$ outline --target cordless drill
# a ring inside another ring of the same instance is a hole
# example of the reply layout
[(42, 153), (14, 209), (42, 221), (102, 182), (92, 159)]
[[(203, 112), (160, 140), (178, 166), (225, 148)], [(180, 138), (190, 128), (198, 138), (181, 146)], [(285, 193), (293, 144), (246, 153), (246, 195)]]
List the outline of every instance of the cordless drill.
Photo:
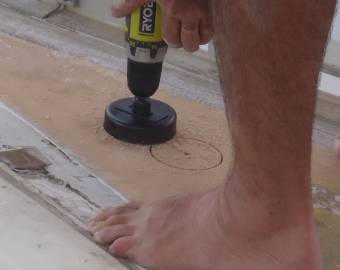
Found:
[(162, 39), (162, 27), (161, 7), (154, 1), (150, 1), (138, 9), (126, 18), (126, 30), (127, 52), (128, 57), (127, 64), (127, 74), (128, 86), (134, 97), (122, 99), (114, 102), (107, 107), (105, 114), (104, 128), (108, 133), (116, 138), (127, 142), (139, 144), (154, 144), (166, 142), (174, 137), (176, 133), (176, 128), (177, 116), (175, 110), (165, 103), (150, 98), (158, 90), (160, 82), (164, 59), (168, 48), (167, 44)]

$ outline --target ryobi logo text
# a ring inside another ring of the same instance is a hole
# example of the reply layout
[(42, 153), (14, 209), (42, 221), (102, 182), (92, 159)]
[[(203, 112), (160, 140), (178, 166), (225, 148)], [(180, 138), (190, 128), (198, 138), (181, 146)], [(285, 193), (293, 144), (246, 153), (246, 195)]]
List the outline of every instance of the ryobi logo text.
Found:
[(156, 20), (155, 22), (156, 16), (156, 12), (157, 4), (154, 2), (150, 2), (141, 7), (140, 23), (139, 32), (142, 34), (153, 34), (155, 30), (155, 28)]

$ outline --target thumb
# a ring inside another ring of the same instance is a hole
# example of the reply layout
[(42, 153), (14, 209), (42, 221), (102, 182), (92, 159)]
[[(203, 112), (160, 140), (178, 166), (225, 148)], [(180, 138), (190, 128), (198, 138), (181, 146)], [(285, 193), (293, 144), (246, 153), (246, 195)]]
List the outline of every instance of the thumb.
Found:
[(151, 0), (113, 0), (113, 5), (111, 11), (112, 9), (112, 15), (117, 18), (123, 17), (128, 15), (130, 14), (139, 7), (150, 1)]

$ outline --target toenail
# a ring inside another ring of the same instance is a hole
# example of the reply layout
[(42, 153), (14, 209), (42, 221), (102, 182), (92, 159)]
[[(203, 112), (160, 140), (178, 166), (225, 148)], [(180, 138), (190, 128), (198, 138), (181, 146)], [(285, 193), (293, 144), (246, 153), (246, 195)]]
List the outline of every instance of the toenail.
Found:
[(117, 253), (116, 247), (112, 244), (109, 248), (109, 252), (114, 255)]
[(95, 232), (101, 229), (102, 227), (102, 225), (100, 224), (94, 224), (91, 229)]
[(100, 233), (98, 232), (97, 231), (94, 235), (95, 241), (98, 242), (102, 242), (102, 238)]

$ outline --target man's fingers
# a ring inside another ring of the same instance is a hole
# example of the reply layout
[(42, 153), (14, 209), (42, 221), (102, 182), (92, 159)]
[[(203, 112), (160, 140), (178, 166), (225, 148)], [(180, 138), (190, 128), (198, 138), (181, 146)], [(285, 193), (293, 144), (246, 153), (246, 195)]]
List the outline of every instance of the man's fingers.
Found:
[(139, 7), (145, 4), (149, 0), (113, 0), (113, 3), (111, 11), (112, 11), (112, 15), (117, 18), (120, 18), (126, 16), (130, 14), (134, 11)]
[(213, 28), (212, 21), (209, 19), (205, 19), (200, 21), (199, 31), (200, 37), (200, 43), (201, 45), (206, 44), (211, 41), (211, 40), (213, 36)]
[(163, 38), (170, 47), (173, 47), (178, 48), (182, 47), (181, 38), (181, 25), (179, 20), (173, 17), (167, 15), (163, 13), (163, 25), (162, 29), (163, 33)]
[[(165, 8), (163, 11), (163, 39), (167, 42), (170, 47), (174, 47), (178, 48), (183, 47), (186, 51), (190, 52), (194, 52), (198, 50), (200, 44), (204, 44), (208, 43), (211, 39), (213, 35), (213, 30), (212, 24), (210, 19), (206, 18), (202, 20), (198, 19), (182, 19), (177, 18), (170, 13), (164, 12)], [(129, 15), (139, 7), (143, 5), (149, 1), (147, 0), (113, 0), (112, 13), (113, 17), (123, 17)]]
[(198, 50), (199, 49), (200, 41), (199, 20), (184, 20), (183, 22), (182, 20), (181, 37), (181, 41), (184, 49), (189, 52), (193, 52)]

